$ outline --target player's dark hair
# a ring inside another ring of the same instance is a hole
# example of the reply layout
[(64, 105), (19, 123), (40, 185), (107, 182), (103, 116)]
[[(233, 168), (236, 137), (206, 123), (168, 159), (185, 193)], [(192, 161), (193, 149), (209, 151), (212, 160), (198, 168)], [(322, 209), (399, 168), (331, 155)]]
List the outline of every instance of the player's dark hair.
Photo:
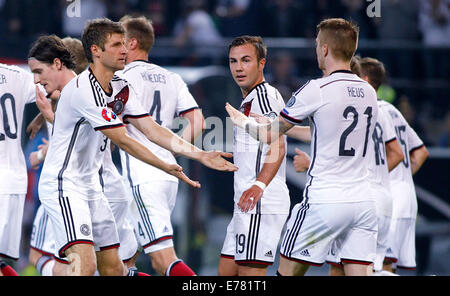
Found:
[(72, 70), (75, 69), (75, 65), (73, 57), (70, 52), (59, 37), (55, 35), (47, 35), (43, 36), (40, 36), (32, 45), (27, 58), (33, 58), (41, 62), (46, 63), (50, 65), (54, 63), (55, 58), (58, 58), (65, 67)]
[(259, 36), (255, 36), (243, 35), (245, 36), (240, 36), (233, 39), (228, 48), (228, 54), (233, 47), (241, 46), (247, 44), (252, 44), (254, 47), (256, 51), (258, 61), (262, 59), (265, 59), (267, 55), (267, 48), (263, 41), (263, 39)]
[(148, 53), (154, 44), (155, 38), (154, 30), (153, 25), (151, 20), (144, 16), (137, 17), (133, 17), (128, 14), (120, 19), (120, 21), (126, 29), (126, 34), (127, 38), (135, 38), (138, 42), (138, 48)]
[(380, 61), (374, 58), (368, 57), (366, 57), (361, 59), (359, 63), (360, 65), (361, 70), (361, 74), (368, 77), (369, 78), (369, 82), (376, 91), (384, 81), (386, 72), (385, 69), (384, 64)]
[(330, 49), (333, 56), (337, 59), (345, 61), (350, 61), (355, 52), (357, 47), (359, 31), (359, 27), (354, 23), (341, 18), (332, 18), (321, 21), (317, 26), (317, 33), (321, 32), (321, 38), (320, 42), (328, 45)]
[(88, 21), (85, 26), (81, 37), (84, 50), (88, 62), (92, 63), (93, 59), (91, 50), (91, 46), (95, 44), (103, 50), (108, 37), (115, 33), (121, 34), (125, 34), (125, 30), (122, 24), (110, 20), (106, 18), (99, 18)]

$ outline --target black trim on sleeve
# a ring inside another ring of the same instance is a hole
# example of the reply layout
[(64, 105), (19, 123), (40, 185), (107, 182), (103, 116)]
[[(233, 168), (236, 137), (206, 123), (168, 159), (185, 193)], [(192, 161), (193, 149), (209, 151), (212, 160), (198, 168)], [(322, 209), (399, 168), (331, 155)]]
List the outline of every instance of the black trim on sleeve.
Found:
[(144, 114), (134, 115), (124, 115), (123, 118), (122, 117), (124, 123), (128, 123), (130, 122), (126, 119), (128, 118), (141, 118), (146, 117), (151, 115), (147, 113)]
[(411, 153), (416, 150), (421, 148), (422, 147), (426, 145), (422, 144), (421, 145), (414, 147), (409, 150), (409, 153)]
[(193, 107), (182, 111), (178, 113), (178, 116), (183, 116), (185, 114), (197, 109), (200, 109), (200, 107), (196, 106), (197, 107)]
[(93, 129), (97, 131), (100, 130), (104, 130), (106, 129), (117, 128), (125, 125), (122, 123), (118, 123), (120, 124), (109, 125), (96, 127)]
[(385, 140), (385, 144), (387, 144), (397, 139), (396, 137), (393, 138), (386, 141)]
[(280, 115), (287, 120), (296, 124), (298, 124), (302, 123), (302, 120), (296, 119), (292, 117), (291, 117), (282, 111), (281, 110)]

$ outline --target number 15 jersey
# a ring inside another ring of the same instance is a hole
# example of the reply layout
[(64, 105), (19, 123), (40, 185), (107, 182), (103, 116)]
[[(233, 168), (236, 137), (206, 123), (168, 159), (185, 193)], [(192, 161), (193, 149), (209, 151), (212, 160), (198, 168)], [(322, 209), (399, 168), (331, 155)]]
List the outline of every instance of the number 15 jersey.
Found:
[(297, 124), (309, 116), (312, 134), (311, 147), (311, 159), (308, 173), (308, 181), (304, 191), (304, 201), (312, 203), (356, 202), (374, 199), (369, 189), (368, 170), (370, 164), (369, 143), (378, 116), (377, 98), (375, 90), (366, 82), (349, 71), (342, 70), (333, 72), (327, 77), (311, 80), (294, 93), (280, 114), (286, 121)]
[[(169, 71), (159, 66), (143, 60), (137, 60), (126, 65), (125, 69), (115, 74), (127, 80), (133, 87), (142, 106), (152, 117), (157, 123), (171, 130), (174, 118), (199, 107), (190, 93), (186, 84), (178, 74)], [(130, 186), (134, 186), (154, 180), (167, 180), (178, 182), (177, 178), (164, 172), (156, 167), (150, 166), (139, 160), (121, 151), (121, 158), (123, 175), (129, 183)], [(175, 158), (171, 152), (150, 141), (139, 131), (133, 125), (128, 125), (127, 130), (130, 135), (144, 145), (157, 156), (168, 163), (176, 163)]]

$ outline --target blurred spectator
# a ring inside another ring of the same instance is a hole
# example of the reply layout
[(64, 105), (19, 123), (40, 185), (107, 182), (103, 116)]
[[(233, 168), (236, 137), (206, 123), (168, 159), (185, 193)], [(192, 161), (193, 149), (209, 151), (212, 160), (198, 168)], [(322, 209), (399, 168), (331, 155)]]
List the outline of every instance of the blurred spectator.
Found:
[(443, 121), (443, 129), (440, 135), (438, 141), (439, 139), (438, 145), (441, 147), (450, 148), (450, 111), (448, 111)]
[(128, 2), (132, 2), (133, 1), (123, 0), (109, 0), (105, 2), (107, 10), (107, 17), (112, 20), (115, 21), (119, 21), (121, 17), (127, 14), (131, 11), (132, 5)]
[(219, 29), (222, 35), (226, 37), (234, 37), (242, 35), (257, 35), (259, 30), (258, 25), (259, 12), (258, 8), (262, 1), (252, 0), (218, 0), (216, 7), (215, 12), (219, 25)]
[(146, 11), (145, 13), (152, 22), (153, 24), (155, 35), (159, 37), (161, 36), (165, 36), (169, 34), (169, 31), (168, 26), (166, 20), (166, 15), (165, 13), (167, 8), (165, 4), (165, 1), (153, 1), (146, 4)]
[(360, 29), (359, 38), (362, 39), (375, 38), (376, 36), (374, 29), (374, 25), (372, 21), (374, 19), (368, 17), (366, 12), (367, 6), (367, 2), (359, 0), (340, 0), (341, 4), (342, 4), (345, 11), (342, 17), (346, 19), (351, 20), (357, 24)]
[(289, 52), (283, 51), (279, 51), (271, 61), (266, 65), (270, 67), (270, 71), (268, 71), (267, 79), (270, 84), (279, 90), (285, 102), (287, 102), (291, 97), (293, 92), (300, 87), (301, 83), (300, 79), (297, 74), (296, 70), (297, 68), (294, 60), (292, 56)]
[(86, 21), (97, 18), (102, 18), (107, 16), (108, 11), (104, 0), (80, 0), (80, 6), (71, 12), (76, 12), (76, 9), (79, 9), (79, 16), (73, 14), (68, 11), (68, 7), (70, 10), (70, 5), (77, 2), (68, 2), (65, 0), (61, 0), (66, 6), (61, 12), (62, 14), (63, 32), (65, 36), (80, 38), (85, 25)]
[(447, 48), (430, 48), (424, 55), (425, 74), (429, 78), (449, 78), (450, 60), (448, 53), (448, 48), (450, 46), (450, 0), (421, 0), (420, 12), (419, 16), (420, 24), (420, 28), (423, 37), (423, 41), (426, 46), (436, 47), (443, 46)]
[(290, 0), (271, 0), (266, 3), (263, 8), (263, 17), (260, 18), (260, 27), (264, 28), (264, 36), (275, 37), (294, 37), (313, 38), (315, 35), (314, 12), (315, 14), (313, 1), (309, 0), (300, 1)]
[[(377, 26), (377, 35), (382, 46), (396, 45), (404, 45), (405, 42), (415, 42), (419, 40), (418, 19), (418, 9), (419, 5), (418, 0), (383, 0), (381, 3), (381, 17), (372, 18)], [(411, 78), (415, 77), (417, 67), (414, 53), (410, 48), (401, 49), (401, 55), (399, 50), (392, 50), (388, 48), (381, 52), (380, 59), (386, 64), (390, 65), (391, 73), (393, 77), (404, 77)]]
[(2, 22), (5, 26), (7, 30), (3, 32), (2, 37), (7, 38), (13, 37), (20, 38), (29, 37), (32, 39), (41, 34), (47, 34), (52, 33), (56, 34), (60, 33), (61, 21), (59, 14), (60, 9), (59, 2), (54, 0), (42, 0), (38, 1), (28, 0), (17, 0), (13, 1), (10, 0), (6, 1), (1, 1), (0, 5)]
[(174, 44), (178, 47), (193, 46), (194, 52), (189, 52), (195, 56), (199, 54), (202, 55), (214, 55), (215, 53), (222, 54), (221, 50), (218, 51), (215, 46), (221, 44), (221, 36), (214, 23), (211, 16), (205, 11), (204, 0), (190, 0), (185, 2), (182, 17), (176, 24), (174, 30)]

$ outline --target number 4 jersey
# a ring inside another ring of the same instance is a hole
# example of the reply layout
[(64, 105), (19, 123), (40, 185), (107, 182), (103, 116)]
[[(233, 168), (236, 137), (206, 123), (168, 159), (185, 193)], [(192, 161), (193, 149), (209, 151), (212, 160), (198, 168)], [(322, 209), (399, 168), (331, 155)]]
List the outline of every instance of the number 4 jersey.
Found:
[[(125, 69), (115, 73), (128, 81), (136, 92), (138, 100), (142, 106), (152, 117), (157, 123), (166, 128), (171, 129), (174, 121), (174, 117), (181, 115), (199, 107), (190, 93), (186, 84), (178, 74), (169, 71), (157, 65), (141, 60), (137, 60), (126, 65)], [(156, 180), (167, 180), (178, 182), (177, 178), (164, 172), (157, 168), (150, 166), (135, 158), (121, 151), (121, 158), (123, 171), (123, 175), (131, 186)], [(130, 135), (144, 145), (157, 156), (168, 163), (176, 163), (175, 158), (171, 152), (150, 141), (132, 125), (128, 125), (127, 130)]]
[(361, 201), (374, 200), (369, 189), (368, 172), (369, 162), (373, 161), (368, 152), (370, 141), (378, 115), (377, 98), (375, 90), (366, 82), (349, 71), (342, 70), (334, 72), (326, 77), (309, 81), (294, 93), (280, 114), (286, 121), (296, 124), (309, 117), (312, 135), (311, 146), (311, 160), (308, 172), (308, 181), (304, 191), (304, 198), (306, 202), (317, 203), (355, 202)]
[(26, 164), (21, 144), (22, 132), (23, 116), (25, 105), (35, 101), (35, 86), (32, 74), (16, 66), (0, 64), (0, 160), (0, 180), (2, 180), (0, 187), (0, 194), (25, 194), (27, 191), (27, 175)]

